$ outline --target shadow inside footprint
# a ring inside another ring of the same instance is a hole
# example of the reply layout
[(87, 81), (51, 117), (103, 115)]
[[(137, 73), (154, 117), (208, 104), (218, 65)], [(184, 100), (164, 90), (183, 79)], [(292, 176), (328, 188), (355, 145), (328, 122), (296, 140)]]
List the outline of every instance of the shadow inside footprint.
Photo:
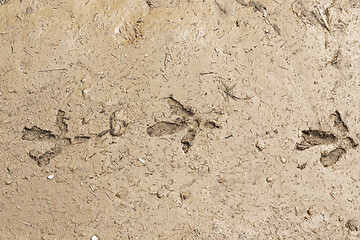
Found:
[(296, 144), (296, 149), (299, 150), (305, 150), (313, 146), (322, 145), (327, 145), (332, 144), (337, 142), (337, 138), (334, 134), (323, 131), (317, 130), (313, 130), (309, 129), (311, 130), (306, 130), (302, 131), (302, 135), (303, 139), (301, 142)]
[(147, 128), (147, 132), (149, 136), (154, 137), (159, 137), (165, 135), (171, 135), (176, 133), (182, 130), (184, 126), (181, 124), (165, 121), (161, 121)]

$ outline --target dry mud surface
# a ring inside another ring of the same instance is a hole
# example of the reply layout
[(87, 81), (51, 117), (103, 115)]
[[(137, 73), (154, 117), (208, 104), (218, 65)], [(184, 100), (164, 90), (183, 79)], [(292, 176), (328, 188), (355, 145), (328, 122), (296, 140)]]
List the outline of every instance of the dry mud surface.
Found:
[(360, 239), (360, 233), (360, 84), (360, 2), (356, 0), (301, 1), (269, 0), (113, 0), (95, 1), (0, 0), (0, 9), (0, 239), (261, 239)]

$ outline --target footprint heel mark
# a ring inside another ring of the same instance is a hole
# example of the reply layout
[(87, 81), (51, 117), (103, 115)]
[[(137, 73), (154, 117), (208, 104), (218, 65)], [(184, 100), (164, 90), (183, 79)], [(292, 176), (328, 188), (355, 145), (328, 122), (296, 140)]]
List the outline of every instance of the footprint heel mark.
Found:
[(296, 144), (296, 149), (299, 150), (305, 150), (313, 146), (322, 145), (327, 145), (332, 144), (337, 142), (337, 138), (334, 134), (323, 131), (318, 130), (314, 130), (308, 129), (310, 130), (306, 130), (302, 131), (302, 136), (303, 140), (299, 143)]

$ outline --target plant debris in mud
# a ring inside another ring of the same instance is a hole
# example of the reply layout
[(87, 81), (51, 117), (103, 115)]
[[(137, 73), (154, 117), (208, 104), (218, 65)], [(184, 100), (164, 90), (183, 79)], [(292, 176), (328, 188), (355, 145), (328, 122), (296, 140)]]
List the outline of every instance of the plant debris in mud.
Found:
[(345, 227), (347, 228), (351, 231), (358, 231), (360, 230), (360, 226), (357, 220), (353, 219), (350, 219), (346, 222)]

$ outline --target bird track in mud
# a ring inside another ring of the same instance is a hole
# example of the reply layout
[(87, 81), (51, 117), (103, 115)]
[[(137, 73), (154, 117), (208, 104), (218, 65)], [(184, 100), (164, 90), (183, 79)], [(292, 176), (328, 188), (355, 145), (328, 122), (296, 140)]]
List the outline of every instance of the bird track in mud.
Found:
[(353, 139), (352, 137), (348, 136), (349, 131), (348, 127), (343, 120), (340, 113), (336, 110), (335, 113), (331, 114), (330, 117), (333, 122), (333, 126), (342, 133), (338, 136), (333, 133), (320, 130), (316, 130), (310, 129), (302, 131), (302, 141), (296, 144), (295, 148), (302, 151), (314, 146), (325, 145), (336, 145), (335, 149), (334, 149), (329, 152), (325, 151), (321, 153), (320, 161), (324, 167), (328, 167), (333, 165), (338, 162), (341, 157), (351, 148), (356, 148), (358, 145)]
[(152, 125), (147, 128), (147, 132), (150, 137), (160, 137), (166, 135), (173, 135), (182, 131), (186, 130), (185, 135), (181, 138), (180, 142), (182, 146), (184, 153), (187, 153), (194, 143), (195, 138), (197, 134), (201, 129), (201, 127), (210, 128), (208, 129), (220, 128), (220, 125), (215, 122), (211, 120), (206, 120), (204, 123), (201, 118), (197, 116), (196, 112), (193, 108), (186, 107), (172, 96), (171, 96), (166, 99), (171, 110), (172, 114), (178, 117), (175, 121), (160, 121)]

